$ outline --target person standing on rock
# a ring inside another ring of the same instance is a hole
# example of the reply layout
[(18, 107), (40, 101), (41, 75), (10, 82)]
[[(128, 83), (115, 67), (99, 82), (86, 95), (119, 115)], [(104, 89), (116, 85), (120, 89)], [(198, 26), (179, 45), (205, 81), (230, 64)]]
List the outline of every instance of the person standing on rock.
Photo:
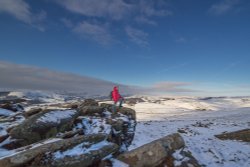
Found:
[(123, 99), (123, 98), (120, 94), (117, 86), (116, 85), (113, 89), (113, 91), (111, 93), (111, 97), (114, 102), (113, 109), (114, 114), (116, 111), (116, 106), (119, 101), (119, 107), (122, 107)]

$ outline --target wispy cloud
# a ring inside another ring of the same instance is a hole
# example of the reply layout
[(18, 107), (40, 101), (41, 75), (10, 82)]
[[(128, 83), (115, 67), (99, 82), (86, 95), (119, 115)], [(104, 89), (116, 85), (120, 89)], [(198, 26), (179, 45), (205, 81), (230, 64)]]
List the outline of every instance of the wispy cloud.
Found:
[(179, 94), (186, 95), (195, 94), (203, 91), (196, 89), (189, 88), (193, 86), (193, 83), (185, 82), (177, 82), (165, 81), (163, 82), (158, 82), (150, 86), (146, 87), (138, 87), (139, 93), (145, 94), (156, 95), (160, 95), (175, 94)]
[(40, 13), (33, 13), (31, 12), (31, 8), (28, 3), (27, 3), (23, 0), (0, 0), (0, 13), (6, 13), (25, 23), (30, 25), (40, 30), (40, 31), (44, 31), (44, 27), (41, 24), (41, 22), (45, 19), (47, 14), (46, 13), (45, 11), (41, 11)]
[(113, 19), (118, 20), (123, 18), (126, 16), (128, 11), (131, 10), (132, 6), (126, 3), (122, 0), (75, 0), (58, 0), (58, 3), (64, 7), (68, 10), (72, 12), (86, 16), (95, 17), (104, 17)]
[(209, 10), (209, 13), (216, 15), (221, 15), (227, 13), (235, 8), (240, 2), (240, 0), (221, 0), (221, 1), (215, 4), (213, 4)]
[(132, 42), (133, 42), (138, 45), (143, 47), (147, 47), (149, 45), (148, 41), (147, 37), (148, 39), (148, 34), (145, 32), (141, 30), (133, 28), (134, 27), (127, 26), (125, 29), (126, 33)]
[[(159, 0), (136, 0), (134, 1), (126, 0), (68, 0), (56, 0), (57, 3), (67, 10), (79, 16), (83, 16), (84, 22), (85, 22), (84, 26), (85, 28), (86, 21), (91, 24), (97, 21), (107, 24), (111, 25), (115, 24), (121, 26), (121, 29), (125, 29), (125, 31), (131, 41), (140, 46), (144, 46), (148, 45), (148, 33), (143, 31), (136, 27), (136, 25), (154, 25), (154, 26), (158, 24), (156, 20), (157, 17), (163, 17), (173, 15), (172, 11), (168, 10), (166, 7), (166, 2)], [(68, 20), (62, 20), (66, 27), (71, 28), (72, 23), (78, 26), (82, 24), (77, 21)], [(93, 35), (92, 39), (96, 39), (96, 33), (90, 32), (89, 36)], [(113, 32), (108, 28), (110, 27), (105, 27), (105, 31)], [(112, 32), (113, 39), (116, 37)], [(73, 29), (77, 29), (74, 26)]]
[(82, 37), (91, 39), (103, 45), (107, 45), (111, 43), (113, 40), (112, 35), (108, 32), (107, 25), (103, 24), (92, 23), (84, 21), (78, 24), (73, 28), (73, 32), (74, 32), (82, 36)]
[(73, 28), (74, 26), (74, 25), (70, 19), (65, 18), (61, 18), (60, 21), (68, 28)]
[(186, 43), (187, 41), (187, 39), (183, 37), (180, 37), (174, 40), (176, 41), (174, 42), (179, 43)]
[(181, 62), (183, 63), (176, 64), (169, 66), (166, 67), (159, 71), (159, 73), (166, 72), (168, 72), (183, 68), (185, 67), (185, 68), (191, 63), (189, 62)]
[(135, 21), (141, 24), (146, 24), (156, 26), (157, 24), (158, 23), (154, 21), (149, 19), (150, 18), (148, 18), (144, 16), (137, 16), (136, 18), (135, 16)]
[(195, 90), (189, 89), (185, 87), (188, 86), (192, 85), (191, 83), (185, 82), (160, 82), (155, 84), (151, 87), (152, 92), (153, 91), (155, 91), (159, 93), (160, 92), (164, 93), (171, 92), (183, 92), (181, 93), (188, 92), (195, 92)]
[[(144, 1), (146, 0), (140, 0), (138, 6), (140, 13), (144, 15), (145, 16), (151, 17), (152, 16), (166, 16), (173, 15), (173, 12), (169, 10), (156, 8), (157, 6), (164, 6), (167, 4), (162, 1), (148, 0)], [(160, 5), (159, 4), (160, 2)]]

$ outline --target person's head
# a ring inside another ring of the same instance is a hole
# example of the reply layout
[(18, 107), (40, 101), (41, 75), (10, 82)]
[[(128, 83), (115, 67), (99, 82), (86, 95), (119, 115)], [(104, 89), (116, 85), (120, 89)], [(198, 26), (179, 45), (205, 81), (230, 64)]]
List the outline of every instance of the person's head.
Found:
[(118, 90), (118, 86), (114, 86), (114, 90)]

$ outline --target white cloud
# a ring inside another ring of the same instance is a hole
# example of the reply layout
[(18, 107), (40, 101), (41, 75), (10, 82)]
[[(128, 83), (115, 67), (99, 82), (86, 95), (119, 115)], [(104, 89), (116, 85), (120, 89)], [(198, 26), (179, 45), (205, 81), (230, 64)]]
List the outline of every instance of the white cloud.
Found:
[(197, 92), (193, 90), (184, 87), (191, 85), (191, 83), (179, 82), (163, 82), (157, 83), (149, 87), (135, 86), (125, 85), (89, 77), (68, 73), (53, 71), (43, 68), (32, 66), (16, 64), (0, 61), (0, 76), (1, 80), (0, 85), (0, 90), (31, 90), (54, 91), (59, 91), (75, 93), (79, 93), (81, 94), (86, 93), (89, 95), (108, 95), (112, 89), (114, 85), (118, 85), (120, 88), (122, 94), (155, 94), (174, 93)]
[[(158, 1), (152, 0), (140, 0), (139, 3), (138, 8), (141, 14), (144, 14), (142, 15), (150, 17), (153, 16), (168, 16), (173, 14), (172, 11), (164, 9), (158, 8), (160, 7), (156, 8), (157, 4)], [(163, 2), (161, 2), (161, 6), (165, 6), (165, 3)]]
[(132, 42), (133, 42), (140, 46), (147, 47), (149, 44), (147, 38), (148, 38), (148, 34), (145, 32), (141, 30), (127, 26), (125, 29), (126, 33)]
[(108, 31), (106, 27), (106, 25), (94, 23), (91, 23), (84, 21), (80, 23), (73, 28), (73, 32), (77, 33), (78, 34), (85, 38), (89, 38), (103, 45), (107, 45), (114, 40), (113, 39), (111, 35)]
[[(148, 46), (148, 33), (145, 32), (137, 28), (133, 28), (125, 25), (131, 25), (135, 23), (140, 24), (153, 25), (157, 25), (156, 18), (165, 16), (172, 15), (171, 11), (166, 9), (166, 2), (159, 0), (120, 0), (56, 0), (57, 3), (62, 6), (69, 11), (76, 14), (83, 16), (84, 22), (78, 23), (73, 23), (77, 25), (77, 27), (73, 27), (73, 31), (81, 34), (85, 37), (87, 37), (96, 41), (103, 44), (111, 41), (113, 41), (109, 39), (115, 38), (113, 34), (112, 38), (109, 32), (113, 32), (107, 27), (102, 27), (102, 25), (92, 23), (98, 21), (112, 26), (114, 24), (121, 26), (120, 28), (125, 30), (130, 40), (138, 45), (143, 46)], [(62, 20), (65, 26), (72, 29), (72, 20)], [(93, 28), (93, 30), (89, 29)]]
[(93, 17), (106, 18), (115, 20), (128, 19), (129, 17), (133, 18), (135, 17), (142, 16), (145, 18), (150, 19), (147, 17), (160, 16), (164, 16), (173, 15), (172, 11), (164, 9), (163, 10), (163, 6), (164, 8), (166, 3), (162, 1), (158, 0), (146, 0), (148, 1), (142, 0), (129, 1), (119, 0), (66, 0), (57, 0), (56, 2), (71, 12), (86, 16)]
[(221, 15), (226, 13), (234, 9), (240, 2), (240, 0), (221, 0), (220, 2), (213, 5), (211, 7), (209, 10), (210, 13), (216, 15)]
[(127, 94), (133, 93), (135, 89), (128, 86), (94, 78), (67, 73), (53, 71), (43, 68), (36, 67), (11, 63), (0, 61), (0, 76), (1, 80), (0, 85), (0, 89), (4, 90), (8, 89), (13, 90), (21, 89), (28, 90), (34, 90), (55, 91), (59, 91), (77, 93), (82, 93), (80, 94), (86, 93), (89, 95), (106, 95), (108, 96), (114, 85), (118, 85), (121, 89), (121, 90)]
[(158, 23), (154, 21), (149, 19), (150, 18), (148, 18), (144, 16), (137, 16), (139, 17), (135, 17), (135, 20), (136, 22), (146, 24), (156, 26), (157, 24)]
[(71, 28), (74, 26), (71, 20), (66, 18), (61, 18), (61, 21), (66, 27)]
[(58, 0), (59, 5), (60, 4), (68, 10), (72, 12), (87, 16), (102, 17), (106, 17), (111, 18), (117, 20), (122, 19), (127, 13), (131, 8), (131, 6), (123, 1), (124, 0)]
[(41, 13), (36, 14), (32, 13), (31, 10), (30, 6), (23, 0), (0, 0), (0, 13), (6, 13), (27, 24), (31, 25), (36, 28), (42, 31), (45, 29), (39, 24), (39, 23), (46, 18), (46, 12), (44, 11), (39, 12)]

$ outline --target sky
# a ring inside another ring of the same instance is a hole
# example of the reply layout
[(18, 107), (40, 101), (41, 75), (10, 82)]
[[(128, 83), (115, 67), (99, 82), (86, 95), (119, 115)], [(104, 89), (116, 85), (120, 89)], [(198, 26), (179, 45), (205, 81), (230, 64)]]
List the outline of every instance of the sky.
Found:
[(250, 1), (246, 0), (211, 0), (207, 1), (193, 0), (73, 0), (0, 0), (0, 61), (43, 68), (60, 72), (72, 73), (83, 76), (88, 76), (117, 83), (146, 87), (154, 89), (159, 87), (161, 91), (170, 92), (190, 92), (194, 94), (221, 95), (250, 95)]

